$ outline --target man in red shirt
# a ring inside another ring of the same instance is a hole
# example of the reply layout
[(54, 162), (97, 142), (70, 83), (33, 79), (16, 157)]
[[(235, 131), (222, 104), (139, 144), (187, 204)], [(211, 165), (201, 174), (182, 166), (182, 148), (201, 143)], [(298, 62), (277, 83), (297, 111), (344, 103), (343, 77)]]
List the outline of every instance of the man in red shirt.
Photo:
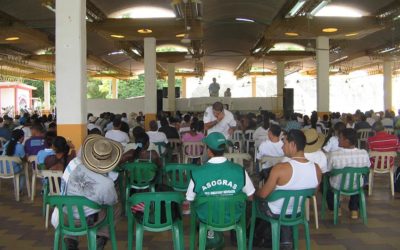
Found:
[[(370, 151), (389, 152), (399, 152), (400, 150), (399, 140), (398, 140), (397, 136), (388, 133), (384, 131), (384, 127), (380, 121), (378, 121), (373, 125), (373, 129), (376, 133), (375, 136), (369, 137), (368, 140), (368, 147)], [(394, 161), (393, 156), (390, 161), (390, 166), (393, 167), (394, 163)], [(373, 166), (374, 162), (371, 158), (371, 165)]]

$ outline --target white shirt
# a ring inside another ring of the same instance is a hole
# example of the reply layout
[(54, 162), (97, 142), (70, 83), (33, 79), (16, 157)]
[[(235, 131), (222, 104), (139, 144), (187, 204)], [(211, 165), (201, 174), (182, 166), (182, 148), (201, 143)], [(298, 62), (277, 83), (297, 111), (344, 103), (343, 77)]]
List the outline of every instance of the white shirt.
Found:
[[(284, 143), (280, 140), (277, 142), (273, 142), (269, 140), (265, 141), (260, 144), (258, 152), (257, 151), (256, 159), (261, 160), (263, 156), (282, 157), (284, 156), (284, 153), (282, 148), (283, 144)], [(272, 167), (272, 164), (269, 162), (265, 162), (262, 167), (262, 169), (266, 169)]]
[[(242, 189), (242, 192), (246, 194), (248, 196), (250, 196), (254, 194), (255, 190), (254, 186), (249, 176), (248, 175), (246, 170), (244, 170), (245, 176), (245, 185)], [(189, 183), (189, 184), (186, 195), (186, 200), (191, 201), (195, 200), (196, 194), (194, 191), (194, 183), (192, 179), (191, 179)], [(212, 157), (208, 162), (215, 164), (219, 164), (224, 162), (227, 161), (227, 158), (223, 157)]]
[[(208, 130), (208, 134), (212, 133), (213, 132), (218, 132), (223, 133), (226, 139), (230, 139), (230, 136), (228, 132), (229, 128), (234, 127), (236, 127), (237, 124), (232, 113), (229, 111), (224, 109), (223, 111), (225, 115), (223, 119), (215, 125), (209, 129)], [(212, 106), (209, 106), (206, 110), (204, 114), (203, 120), (205, 124), (214, 121), (218, 119), (214, 116)]]
[(389, 118), (385, 118), (381, 120), (382, 125), (385, 127), (389, 127), (393, 128), (393, 119)]
[(328, 141), (326, 145), (323, 148), (324, 151), (327, 152), (332, 152), (336, 151), (340, 149), (339, 144), (338, 137), (336, 136), (332, 136)]
[(146, 133), (148, 134), (150, 143), (152, 143), (163, 142), (167, 144), (168, 142), (168, 140), (165, 134), (165, 133), (157, 131), (147, 131)]
[(255, 130), (253, 134), (253, 138), (255, 142), (255, 147), (258, 148), (263, 141), (269, 140), (268, 137), (268, 129), (265, 129), (261, 126)]
[(95, 128), (99, 129), (100, 132), (103, 132), (100, 126), (96, 125), (93, 123), (88, 123), (87, 126), (87, 128), (89, 131)]
[(119, 142), (125, 147), (130, 141), (129, 137), (127, 133), (119, 130), (114, 130), (114, 129), (106, 132), (105, 137), (106, 138)]
[(327, 158), (325, 154), (320, 150), (318, 150), (318, 151), (310, 153), (304, 153), (306, 159), (314, 163), (318, 164), (318, 165), (320, 168), (322, 173), (324, 173), (328, 171), (327, 162)]

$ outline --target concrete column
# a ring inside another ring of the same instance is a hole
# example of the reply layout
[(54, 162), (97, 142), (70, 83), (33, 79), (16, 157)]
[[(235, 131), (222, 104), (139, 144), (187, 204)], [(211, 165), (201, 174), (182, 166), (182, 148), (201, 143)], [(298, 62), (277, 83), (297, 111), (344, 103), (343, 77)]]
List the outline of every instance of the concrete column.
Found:
[(112, 87), (111, 85), (112, 91), (112, 99), (118, 99), (118, 80), (116, 78), (112, 78)]
[(252, 76), (254, 77), (251, 77), (252, 89), (252, 97), (256, 97), (256, 76)]
[(87, 95), (86, 58), (87, 51), (86, 44), (86, 0), (56, 0), (56, 70), (57, 130), (58, 135), (63, 136), (73, 142), (78, 149), (86, 136)]
[(50, 81), (44, 81), (44, 110), (49, 111), (50, 111), (51, 107), (50, 100)]
[(329, 37), (317, 37), (316, 42), (316, 46), (317, 80), (317, 112), (330, 112), (329, 101)]
[(157, 96), (156, 73), (156, 39), (152, 37), (144, 38), (144, 59), (145, 81), (145, 103), (144, 107), (145, 121), (145, 129), (148, 130), (149, 126), (149, 122), (156, 119), (157, 107)]
[(173, 64), (168, 64), (167, 70), (168, 72), (168, 111), (174, 112), (176, 109), (175, 87), (175, 65)]
[(277, 63), (276, 61), (277, 71), (277, 99), (278, 97), (277, 110), (279, 111), (283, 111), (283, 92), (285, 77), (285, 63), (282, 61), (278, 61)]
[(182, 82), (181, 86), (182, 90), (181, 89), (182, 94), (182, 98), (186, 98), (186, 77), (182, 77)]
[(383, 71), (384, 91), (384, 109), (387, 110), (387, 109), (391, 110), (395, 110), (395, 108), (393, 106), (392, 95), (393, 97), (392, 88), (392, 78), (393, 62), (391, 61), (387, 61), (385, 60), (383, 64)]

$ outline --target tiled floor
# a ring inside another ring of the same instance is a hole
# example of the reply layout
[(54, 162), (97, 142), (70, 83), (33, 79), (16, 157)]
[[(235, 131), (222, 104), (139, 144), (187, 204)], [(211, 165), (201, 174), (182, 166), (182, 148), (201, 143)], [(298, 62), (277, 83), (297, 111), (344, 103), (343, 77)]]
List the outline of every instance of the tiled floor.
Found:
[[(320, 218), (320, 228), (316, 231), (313, 219), (310, 223), (312, 245), (312, 249), (330, 249), (334, 250), (345, 249), (400, 249), (400, 194), (396, 194), (394, 199), (390, 195), (387, 175), (375, 178), (376, 182), (372, 196), (367, 197), (368, 225), (362, 224), (361, 220), (350, 220), (348, 211), (344, 210), (338, 225), (334, 226), (331, 213), (323, 222)], [(51, 227), (46, 231), (44, 227), (44, 219), (41, 214), (42, 198), (38, 195), (33, 203), (24, 195), (21, 202), (16, 202), (13, 195), (13, 188), (10, 181), (2, 180), (0, 194), (0, 249), (52, 249), (54, 231)], [(170, 232), (160, 233), (149, 233), (145, 232), (144, 249), (173, 249), (171, 236)], [(127, 223), (125, 217), (121, 217), (117, 225), (118, 249), (127, 249)], [(185, 234), (185, 245), (187, 250), (189, 243), (189, 220), (187, 215), (184, 220)], [(230, 245), (227, 233), (226, 234), (227, 249), (237, 249)], [(85, 239), (81, 240), (81, 249), (86, 249)], [(305, 250), (305, 242), (301, 239), (300, 248)], [(106, 249), (111, 249), (109, 243)], [(302, 232), (299, 237), (302, 238)]]

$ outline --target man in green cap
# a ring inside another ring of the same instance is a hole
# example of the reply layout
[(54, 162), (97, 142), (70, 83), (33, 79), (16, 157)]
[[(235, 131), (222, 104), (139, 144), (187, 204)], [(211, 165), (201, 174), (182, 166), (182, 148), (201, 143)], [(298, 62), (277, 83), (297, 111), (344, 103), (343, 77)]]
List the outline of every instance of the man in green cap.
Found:
[[(254, 185), (243, 167), (226, 159), (223, 155), (226, 147), (227, 141), (222, 133), (214, 132), (208, 135), (203, 141), (207, 146), (207, 152), (209, 159), (207, 163), (193, 171), (186, 195), (186, 199), (189, 201), (193, 201), (197, 195), (200, 196), (208, 196), (233, 195), (242, 192), (246, 194), (251, 199), (255, 191)], [(207, 216), (207, 211), (201, 211), (201, 208), (198, 212), (199, 218), (206, 220)], [(208, 234), (208, 238), (212, 238), (213, 232), (209, 231)]]

